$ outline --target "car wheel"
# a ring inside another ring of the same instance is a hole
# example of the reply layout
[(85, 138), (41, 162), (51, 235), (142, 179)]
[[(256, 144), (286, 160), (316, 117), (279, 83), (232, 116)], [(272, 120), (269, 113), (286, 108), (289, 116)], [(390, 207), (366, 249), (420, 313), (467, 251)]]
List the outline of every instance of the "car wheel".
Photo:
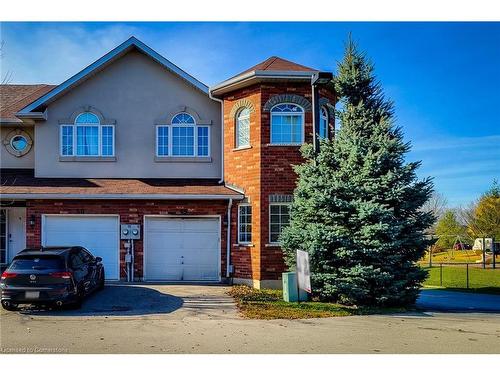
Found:
[(98, 284), (98, 290), (103, 290), (105, 286), (105, 278), (104, 269), (101, 273)]
[(81, 306), (83, 302), (84, 297), (84, 293), (82, 289), (79, 288), (77, 292), (76, 298), (74, 302), (72, 302), (66, 305), (67, 308), (72, 309), (79, 309)]
[(1, 301), (1, 304), (4, 309), (10, 311), (16, 311), (18, 307), (18, 305), (9, 301)]

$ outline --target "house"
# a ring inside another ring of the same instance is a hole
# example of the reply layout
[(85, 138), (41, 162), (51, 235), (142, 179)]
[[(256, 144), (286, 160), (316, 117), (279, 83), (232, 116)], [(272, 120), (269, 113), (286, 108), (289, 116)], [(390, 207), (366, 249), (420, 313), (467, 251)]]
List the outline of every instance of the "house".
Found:
[(137, 39), (132, 37), (60, 85), (2, 85), (0, 93), (1, 167), (1, 263), (6, 264), (25, 246), (82, 245), (104, 259), (107, 280), (182, 281), (232, 281), (260, 287), (276, 287), (285, 268), (278, 240), (279, 234), (289, 221), (289, 209), (296, 178), (291, 165), (301, 163), (300, 144), (313, 141), (313, 107), (317, 109), (316, 138), (333, 135), (335, 93), (326, 85), (313, 90), (311, 79), (318, 76), (318, 71), (277, 57), (273, 57), (219, 84), (209, 88)]

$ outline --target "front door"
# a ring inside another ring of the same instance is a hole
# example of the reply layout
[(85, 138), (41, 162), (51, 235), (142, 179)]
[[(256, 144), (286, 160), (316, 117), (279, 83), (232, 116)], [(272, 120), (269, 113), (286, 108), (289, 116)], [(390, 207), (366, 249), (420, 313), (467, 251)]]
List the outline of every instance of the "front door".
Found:
[(8, 209), (8, 245), (7, 243), (8, 251), (8, 262), (11, 262), (14, 257), (18, 253), (26, 247), (26, 207), (13, 207)]
[(7, 263), (7, 241), (8, 243), (7, 236), (7, 210), (5, 209), (0, 209), (0, 264), (2, 265), (6, 263)]

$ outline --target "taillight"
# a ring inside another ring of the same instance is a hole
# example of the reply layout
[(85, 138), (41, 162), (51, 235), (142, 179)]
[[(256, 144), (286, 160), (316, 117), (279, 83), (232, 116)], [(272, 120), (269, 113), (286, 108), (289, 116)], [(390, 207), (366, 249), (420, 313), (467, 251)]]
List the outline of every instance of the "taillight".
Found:
[(17, 276), (17, 273), (13, 273), (5, 271), (6, 272), (3, 272), (1, 276), (1, 280), (7, 279), (8, 278), (12, 278)]
[(55, 273), (50, 273), (49, 275), (56, 278), (70, 279), (72, 277), (72, 273), (70, 272), (53, 272)]

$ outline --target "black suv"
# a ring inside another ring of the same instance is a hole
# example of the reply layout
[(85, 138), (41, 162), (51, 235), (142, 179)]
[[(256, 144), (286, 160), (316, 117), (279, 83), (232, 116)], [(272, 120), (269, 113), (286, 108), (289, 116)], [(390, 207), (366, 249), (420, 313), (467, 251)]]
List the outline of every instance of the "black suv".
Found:
[(26, 304), (50, 306), (50, 305), (59, 307), (64, 305), (76, 308), (80, 306), (84, 297), (93, 291), (104, 288), (105, 275), (101, 257), (94, 257), (86, 248), (76, 246), (74, 247), (52, 247), (30, 248), (23, 250), (15, 256), (12, 262), (1, 276), (0, 285), (2, 307), (7, 310), (16, 310), (19, 304)]

